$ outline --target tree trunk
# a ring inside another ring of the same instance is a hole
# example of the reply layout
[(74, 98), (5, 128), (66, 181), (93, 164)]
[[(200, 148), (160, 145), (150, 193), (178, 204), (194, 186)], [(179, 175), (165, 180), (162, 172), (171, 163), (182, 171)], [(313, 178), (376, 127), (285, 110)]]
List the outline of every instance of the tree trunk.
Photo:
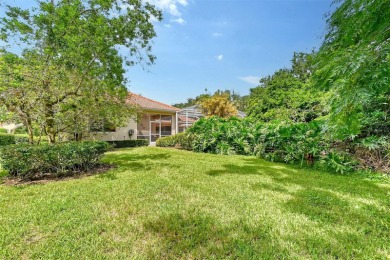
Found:
[(29, 114), (25, 114), (23, 117), (23, 123), (24, 125), (27, 129), (29, 138), (29, 142), (30, 144), (34, 144), (34, 136), (32, 124), (32, 120), (31, 119), (28, 115)]
[(49, 143), (53, 144), (54, 143), (56, 142), (56, 138), (57, 134), (55, 127), (54, 114), (53, 105), (49, 103), (46, 103), (45, 108), (45, 131), (48, 138)]

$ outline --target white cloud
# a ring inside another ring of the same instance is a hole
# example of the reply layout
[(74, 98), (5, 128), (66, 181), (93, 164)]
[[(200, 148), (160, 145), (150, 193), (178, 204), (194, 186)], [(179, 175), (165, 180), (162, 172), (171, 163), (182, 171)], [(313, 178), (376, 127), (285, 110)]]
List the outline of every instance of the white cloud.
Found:
[(142, 0), (156, 6), (157, 8), (162, 10), (163, 11), (169, 12), (172, 16), (180, 17), (181, 15), (180, 11), (178, 10), (178, 6), (187, 6), (188, 4), (188, 0)]
[(184, 6), (187, 6), (188, 5), (188, 1), (186, 0), (178, 0), (178, 3)]
[(172, 26), (171, 24), (164, 24), (164, 27), (169, 28), (173, 27)]
[(221, 54), (216, 57), (218, 61), (219, 59), (219, 61), (223, 60), (223, 55)]
[(243, 77), (239, 77), (239, 79), (252, 85), (256, 85), (255, 86), (259, 85), (259, 83), (260, 77), (252, 76), (247, 76)]
[(224, 34), (217, 32), (216, 32), (211, 35), (214, 37), (220, 37)]
[(174, 22), (180, 24), (185, 24), (186, 23), (184, 19), (180, 18), (176, 18), (178, 19), (171, 19), (171, 22)]

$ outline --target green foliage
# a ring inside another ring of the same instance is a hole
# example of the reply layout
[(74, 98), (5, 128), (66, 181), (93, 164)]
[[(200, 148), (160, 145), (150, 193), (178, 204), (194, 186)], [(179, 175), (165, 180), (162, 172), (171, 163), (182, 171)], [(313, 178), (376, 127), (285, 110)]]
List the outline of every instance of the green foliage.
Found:
[(245, 156), (223, 156), (152, 147), (131, 148), (107, 153), (102, 161), (119, 166), (107, 172), (89, 177), (50, 182), (33, 185), (0, 185), (0, 238), (0, 259), (50, 259), (55, 258), (118, 259), (300, 259), (387, 259), (389, 254), (390, 222), (389, 192), (390, 178), (384, 177), (375, 179), (364, 173), (345, 176), (324, 173), (315, 169), (304, 169)]
[(0, 134), (5, 134), (9, 132), (5, 129), (3, 128), (2, 128), (0, 128)]
[(313, 122), (287, 125), (266, 125), (261, 131), (260, 139), (258, 141), (262, 148), (261, 150), (257, 151), (257, 155), (271, 161), (282, 161), (288, 163), (298, 163), (302, 166), (305, 161), (309, 166), (319, 159), (321, 152), (325, 152), (327, 148), (324, 141), (322, 131), (322, 124), (317, 121), (311, 121)]
[(137, 140), (127, 140), (109, 141), (105, 141), (108, 143), (114, 146), (114, 148), (118, 148), (135, 147), (147, 146), (149, 145), (149, 141), (147, 140), (139, 139)]
[(202, 118), (195, 123), (188, 131), (193, 137), (193, 150), (199, 152), (226, 154), (251, 154), (251, 146), (254, 142), (254, 138), (253, 133), (250, 132), (250, 123), (251, 122), (234, 117), (226, 119), (216, 117), (212, 117), (208, 119)]
[[(324, 122), (316, 120), (306, 123), (285, 124), (281, 123), (260, 123), (249, 118), (242, 119), (236, 118), (225, 119), (213, 117), (208, 119), (202, 118), (192, 126), (187, 133), (191, 136), (192, 150), (198, 152), (225, 154), (255, 155), (270, 161), (297, 164), (301, 166), (311, 166), (315, 165), (326, 168), (327, 170), (339, 173), (345, 173), (357, 169), (357, 160), (353, 158), (358, 154), (353, 154), (354, 146), (347, 146), (343, 148), (343, 144), (334, 143), (324, 135)], [(165, 139), (161, 139), (157, 145), (161, 146), (175, 147), (177, 143), (173, 137)]]
[(171, 135), (173, 136), (161, 137), (156, 140), (156, 146), (161, 147), (176, 147), (177, 144), (175, 135)]
[(298, 53), (294, 53), (291, 69), (282, 69), (276, 72), (272, 75), (261, 79), (259, 87), (252, 88), (249, 97), (249, 104), (247, 110), (248, 116), (264, 122), (271, 122), (275, 120), (289, 122), (309, 122), (325, 114), (324, 100), (326, 97), (325, 93), (314, 89), (311, 79), (312, 63), (312, 54)]
[(15, 144), (15, 136), (12, 134), (0, 134), (0, 146), (4, 146), (12, 144)]
[(190, 106), (196, 105), (204, 99), (207, 98), (211, 97), (211, 95), (206, 93), (207, 94), (201, 94), (197, 96), (194, 98), (189, 98), (188, 97), (187, 102), (173, 104), (172, 106), (179, 108), (184, 108)]
[(321, 162), (325, 167), (328, 171), (343, 174), (351, 172), (356, 168), (357, 162), (353, 160), (349, 154), (334, 151), (330, 151), (321, 161)]
[(325, 150), (325, 147), (321, 132), (321, 123), (314, 121), (308, 124), (303, 123), (287, 125), (279, 124), (264, 124), (253, 121), (250, 119), (240, 119), (236, 118), (228, 119), (223, 119), (215, 117), (208, 119), (201, 119), (188, 131), (194, 135), (193, 146), (194, 151), (227, 154), (256, 155), (271, 161), (279, 161), (289, 163), (299, 163), (302, 165), (304, 161), (312, 165), (319, 156), (320, 152)]
[(389, 103), (390, 91), (389, 78), (390, 72), (389, 68), (390, 60), (390, 1), (344, 0), (346, 1), (334, 1), (340, 3), (336, 10), (327, 18), (328, 27), (324, 42), (316, 58), (316, 65), (315, 78), (316, 84), (331, 92), (332, 97), (329, 121), (329, 128), (334, 137), (340, 139), (353, 138), (357, 136), (368, 136), (372, 133), (379, 135), (387, 135), (390, 131), (390, 123), (388, 119), (390, 115)]
[(8, 134), (4, 134), (0, 133), (0, 146), (4, 146), (13, 144), (24, 143), (28, 143), (29, 141), (29, 140), (28, 136), (24, 135)]
[[(18, 116), (20, 121), (26, 126), (32, 142), (34, 127), (39, 127), (51, 142), (55, 142), (60, 132), (64, 132), (80, 136), (90, 130), (90, 125), (99, 120), (110, 119), (114, 125), (122, 125), (134, 111), (126, 104), (127, 91), (124, 65), (128, 66), (138, 63), (149, 65), (153, 63), (155, 58), (151, 51), (151, 39), (156, 36), (151, 17), (161, 21), (163, 15), (155, 7), (144, 1), (139, 0), (125, 1), (109, 0), (105, 1), (97, 0), (41, 1), (36, 0), (34, 5), (29, 9), (5, 5), (5, 17), (0, 20), (0, 39), (6, 43), (0, 54), (0, 100), (6, 107), (8, 111)], [(22, 52), (12, 53), (15, 49), (8, 49), (12, 45), (22, 46)]]
[[(224, 95), (228, 97), (228, 98), (238, 110), (245, 111), (247, 107), (248, 103), (248, 96), (242, 96), (237, 93), (233, 91), (227, 90), (216, 90), (213, 95)], [(188, 98), (186, 102), (173, 104), (174, 107), (180, 108), (184, 108), (190, 106), (197, 105), (204, 100), (213, 96), (207, 93), (205, 94), (201, 94), (197, 96), (194, 98)]]
[(164, 137), (159, 138), (156, 142), (156, 146), (161, 147), (173, 147), (180, 148), (188, 150), (192, 150), (193, 146), (193, 135), (188, 132), (182, 132), (184, 133), (179, 133), (175, 135)]
[(82, 171), (88, 171), (99, 165), (101, 156), (106, 152), (109, 146), (106, 142), (69, 142), (67, 143), (33, 145), (27, 144), (18, 144), (6, 146), (2, 146), (0, 150), (0, 160), (3, 169), (7, 170), (10, 175), (16, 177), (23, 179), (30, 179), (40, 177), (45, 175), (54, 176), (72, 175)]

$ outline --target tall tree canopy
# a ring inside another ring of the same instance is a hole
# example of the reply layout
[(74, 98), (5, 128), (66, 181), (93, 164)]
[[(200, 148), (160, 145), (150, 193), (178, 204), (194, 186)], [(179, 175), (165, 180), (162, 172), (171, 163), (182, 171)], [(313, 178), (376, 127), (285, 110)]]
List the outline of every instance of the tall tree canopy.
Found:
[(326, 95), (322, 92), (314, 90), (312, 82), (311, 75), (313, 70), (312, 65), (312, 59), (314, 54), (298, 53), (294, 53), (292, 61), (292, 67), (288, 69), (281, 69), (271, 76), (265, 77), (260, 80), (260, 84), (257, 88), (252, 88), (249, 97), (249, 105), (247, 109), (248, 116), (267, 122), (277, 120), (291, 122), (308, 122), (324, 114), (324, 110), (323, 101)]
[(106, 117), (118, 123), (124, 119), (128, 111), (124, 105), (127, 92), (124, 66), (137, 63), (152, 64), (155, 59), (151, 52), (151, 39), (156, 36), (151, 19), (162, 20), (162, 15), (155, 7), (141, 0), (52, 0), (50, 1), (36, 1), (37, 7), (30, 10), (23, 10), (18, 7), (6, 6), (6, 16), (0, 20), (0, 39), (10, 44), (15, 42), (22, 49), (22, 53), (14, 52), (15, 48), (4, 47), (0, 56), (0, 99), (9, 109), (19, 116), (28, 129), (32, 140), (32, 124), (38, 124), (48, 136), (51, 142), (55, 142), (58, 133), (62, 131), (77, 131), (76, 126), (86, 128), (85, 122), (87, 118), (93, 121)]
[(315, 74), (316, 84), (324, 89), (331, 91), (332, 95), (331, 103), (330, 126), (340, 138), (352, 137), (358, 135), (377, 134), (381, 135), (390, 133), (390, 4), (389, 0), (337, 0), (333, 3), (338, 5), (336, 9), (328, 18), (327, 22), (328, 26), (325, 38), (317, 56), (316, 72)]
[[(238, 110), (242, 110), (242, 111), (246, 110), (247, 105), (248, 101), (248, 96), (242, 96), (234, 91), (226, 90), (219, 90), (215, 91), (213, 95), (224, 95), (231, 101)], [(184, 108), (190, 106), (196, 105), (198, 104), (205, 99), (210, 98), (212, 95), (205, 93), (206, 94), (201, 94), (197, 96), (194, 98), (188, 98), (186, 102), (173, 104), (174, 107), (180, 108)]]

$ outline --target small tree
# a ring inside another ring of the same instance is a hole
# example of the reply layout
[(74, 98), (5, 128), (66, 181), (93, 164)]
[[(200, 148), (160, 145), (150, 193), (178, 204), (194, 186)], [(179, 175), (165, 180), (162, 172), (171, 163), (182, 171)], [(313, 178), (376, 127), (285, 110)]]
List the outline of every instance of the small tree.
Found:
[(217, 93), (211, 97), (203, 100), (199, 103), (203, 114), (207, 117), (214, 116), (218, 116), (224, 118), (225, 118), (238, 115), (237, 114), (237, 109), (229, 99), (227, 95), (223, 94), (219, 94)]
[(86, 117), (95, 117), (101, 115), (119, 123), (129, 116), (126, 101), (127, 94), (124, 64), (129, 65), (137, 63), (152, 64), (156, 58), (151, 54), (151, 39), (156, 36), (151, 19), (162, 20), (161, 12), (151, 5), (141, 0), (36, 0), (37, 6), (27, 11), (18, 7), (6, 6), (6, 17), (0, 20), (0, 40), (10, 43), (15, 43), (23, 49), (22, 53), (13, 53), (5, 51), (8, 45), (0, 55), (0, 99), (9, 111), (14, 112), (27, 127), (32, 142), (33, 138), (32, 125), (39, 125), (47, 135), (50, 142), (54, 143), (61, 131), (75, 131), (74, 119), (78, 120), (78, 126), (85, 125)]

